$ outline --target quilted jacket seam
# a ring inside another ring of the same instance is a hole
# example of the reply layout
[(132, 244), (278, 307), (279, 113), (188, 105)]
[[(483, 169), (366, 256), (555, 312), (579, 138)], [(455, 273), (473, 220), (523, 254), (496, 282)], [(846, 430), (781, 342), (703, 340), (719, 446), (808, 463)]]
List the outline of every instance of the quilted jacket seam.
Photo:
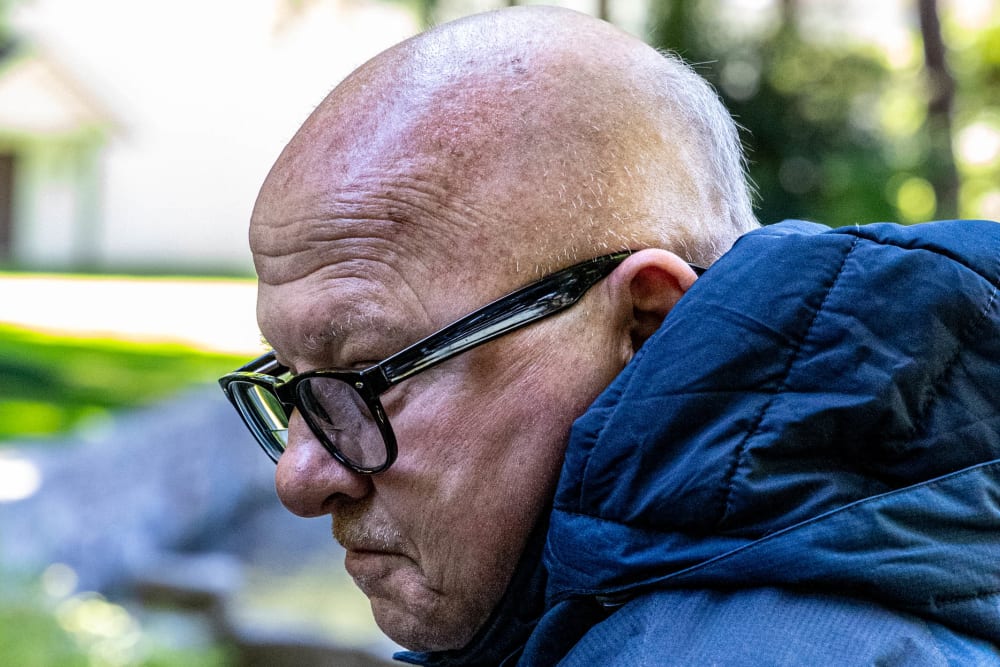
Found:
[(795, 345), (782, 372), (781, 383), (766, 403), (762, 406), (744, 437), (736, 447), (721, 486), (720, 493), (722, 497), (715, 522), (717, 529), (721, 529), (727, 518), (731, 515), (735, 490), (734, 485), (736, 474), (748, 451), (750, 442), (759, 434), (759, 429), (778, 398), (786, 388), (792, 373), (800, 359), (806, 341), (810, 339), (813, 329), (829, 298), (842, 276), (847, 262), (861, 238), (855, 235), (853, 242), (846, 250), (839, 266), (825, 287), (825, 292), (821, 301), (813, 313), (809, 323), (801, 337), (795, 341)]

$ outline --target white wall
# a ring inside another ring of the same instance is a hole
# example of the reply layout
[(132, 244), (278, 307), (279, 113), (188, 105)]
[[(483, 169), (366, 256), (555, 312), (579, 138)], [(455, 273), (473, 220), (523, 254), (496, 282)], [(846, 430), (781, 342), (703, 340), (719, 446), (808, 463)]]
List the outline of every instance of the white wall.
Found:
[[(303, 2), (302, 15), (282, 19), (281, 7), (297, 4), (286, 0), (37, 0), (19, 5), (14, 24), (96, 98), (117, 127), (100, 162), (104, 181), (96, 198), (101, 211), (94, 240), (101, 260), (114, 268), (147, 265), (157, 268), (250, 270), (245, 228), (258, 188), (278, 153), (310, 111), (339, 80), (374, 54), (418, 31), (415, 16), (398, 4), (371, 0)], [(57, 180), (39, 206), (46, 210), (31, 218), (33, 228), (26, 242), (31, 258), (44, 260), (46, 244), (55, 252), (74, 242), (54, 211), (66, 203)]]

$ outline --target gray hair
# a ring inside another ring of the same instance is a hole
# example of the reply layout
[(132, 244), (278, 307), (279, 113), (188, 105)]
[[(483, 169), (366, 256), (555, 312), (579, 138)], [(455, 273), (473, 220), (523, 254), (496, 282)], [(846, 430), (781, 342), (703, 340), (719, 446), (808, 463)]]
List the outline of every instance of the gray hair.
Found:
[(685, 219), (679, 220), (668, 211), (663, 211), (662, 221), (669, 224), (662, 231), (672, 242), (672, 249), (691, 261), (708, 266), (728, 250), (739, 236), (760, 226), (753, 212), (753, 186), (748, 177), (746, 159), (737, 125), (712, 86), (689, 65), (674, 53), (659, 51), (664, 63), (657, 73), (659, 94), (663, 103), (665, 121), (674, 133), (683, 127), (690, 151), (696, 153), (687, 165), (702, 188), (701, 199), (710, 204), (693, 211), (684, 211)]

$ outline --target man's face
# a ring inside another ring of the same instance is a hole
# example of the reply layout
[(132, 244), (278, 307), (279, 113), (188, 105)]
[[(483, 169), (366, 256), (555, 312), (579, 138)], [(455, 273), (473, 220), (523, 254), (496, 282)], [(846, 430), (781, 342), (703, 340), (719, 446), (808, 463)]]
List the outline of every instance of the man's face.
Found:
[[(290, 510), (304, 516), (332, 515), (334, 536), (347, 549), (346, 568), (370, 600), (376, 620), (386, 633), (404, 646), (419, 650), (460, 648), (486, 619), (504, 591), (529, 534), (554, 487), (570, 425), (622, 367), (605, 327), (595, 326), (600, 285), (571, 310), (463, 354), (390, 389), (381, 397), (398, 440), (399, 458), (388, 471), (374, 476), (357, 475), (340, 465), (320, 446), (297, 413), (290, 421), (288, 448), (278, 463), (276, 482), (279, 497)], [(354, 180), (348, 196), (316, 196), (282, 187), (262, 197), (255, 212), (253, 240), (260, 281), (258, 312), (261, 328), (282, 362), (297, 373), (324, 368), (367, 367), (533, 278), (490, 273), (494, 265), (453, 224), (439, 232), (403, 234), (389, 221), (402, 210), (426, 217), (428, 228), (459, 221), (461, 214), (413, 197), (422, 191), (396, 187), (388, 176), (360, 187)]]

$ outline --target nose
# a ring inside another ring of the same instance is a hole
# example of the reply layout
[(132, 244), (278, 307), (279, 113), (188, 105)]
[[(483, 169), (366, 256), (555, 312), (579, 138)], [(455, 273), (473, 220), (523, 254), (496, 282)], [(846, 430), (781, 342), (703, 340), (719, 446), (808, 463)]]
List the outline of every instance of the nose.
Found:
[(337, 498), (361, 499), (370, 492), (372, 481), (370, 476), (354, 472), (333, 458), (316, 438), (297, 411), (292, 414), (289, 422), (287, 447), (279, 459), (275, 477), (277, 495), (284, 506), (294, 514), (304, 517), (315, 517), (330, 513)]

